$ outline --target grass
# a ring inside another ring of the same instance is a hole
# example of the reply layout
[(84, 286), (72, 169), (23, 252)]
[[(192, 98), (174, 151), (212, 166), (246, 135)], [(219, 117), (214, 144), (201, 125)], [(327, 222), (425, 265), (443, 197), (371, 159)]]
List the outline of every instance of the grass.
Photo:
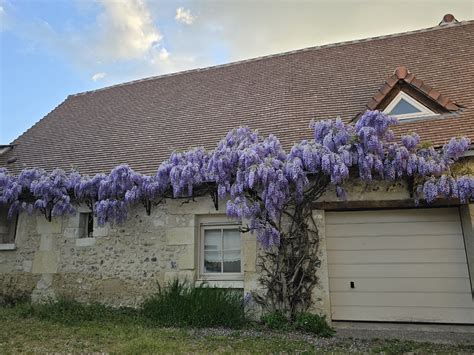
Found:
[(309, 349), (308, 344), (299, 340), (287, 341), (277, 337), (243, 337), (237, 332), (228, 336), (213, 335), (211, 330), (208, 335), (195, 334), (195, 330), (190, 329), (162, 328), (147, 326), (141, 324), (122, 322), (116, 319), (103, 319), (99, 321), (83, 320), (69, 322), (41, 319), (35, 316), (27, 317), (16, 308), (0, 308), (0, 354), (37, 352), (41, 353), (50, 352), (106, 352), (130, 354), (146, 353), (221, 352), (283, 352), (304, 351)]
[(157, 353), (310, 353), (325, 351), (345, 352), (352, 351), (396, 353), (400, 351), (456, 353), (463, 352), (470, 353), (474, 352), (474, 346), (437, 345), (394, 340), (390, 341), (379, 340), (367, 341), (357, 341), (335, 337), (330, 339), (324, 339), (297, 333), (267, 331), (255, 326), (236, 330), (204, 330), (185, 328), (163, 328), (146, 325), (134, 321), (134, 316), (120, 311), (117, 317), (112, 317), (102, 310), (97, 315), (97, 319), (90, 318), (90, 314), (78, 317), (75, 321), (63, 321), (64, 313), (59, 312), (59, 315), (48, 317), (43, 314), (29, 314), (26, 306), (17, 306), (12, 308), (0, 308), (0, 354), (21, 353), (71, 353), (100, 352), (128, 354)]

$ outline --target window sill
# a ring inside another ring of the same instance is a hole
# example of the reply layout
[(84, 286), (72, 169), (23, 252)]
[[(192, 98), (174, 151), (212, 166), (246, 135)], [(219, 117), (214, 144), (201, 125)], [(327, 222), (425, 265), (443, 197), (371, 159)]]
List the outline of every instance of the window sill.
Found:
[(244, 281), (242, 280), (211, 280), (199, 279), (195, 282), (196, 286), (207, 285), (211, 287), (220, 288), (241, 289), (245, 288), (244, 287)]
[(14, 243), (10, 243), (8, 244), (0, 244), (0, 251), (3, 251), (16, 250), (16, 245)]
[(76, 239), (76, 243), (75, 243), (77, 247), (90, 247), (95, 245), (96, 244), (96, 240), (93, 236), (92, 238), (80, 238)]

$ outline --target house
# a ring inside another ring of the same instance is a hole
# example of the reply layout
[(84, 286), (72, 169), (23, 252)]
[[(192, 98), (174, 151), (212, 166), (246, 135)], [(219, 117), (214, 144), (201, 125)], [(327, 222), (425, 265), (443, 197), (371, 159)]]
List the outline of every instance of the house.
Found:
[[(0, 164), (14, 173), (28, 167), (75, 169), (84, 174), (106, 172), (124, 162), (139, 172), (152, 174), (173, 150), (199, 146), (212, 148), (227, 131), (241, 124), (258, 128), (262, 134), (274, 133), (286, 147), (310, 135), (309, 120), (340, 117), (347, 121), (354, 121), (367, 109), (379, 109), (400, 119), (395, 133), (414, 131), (438, 147), (454, 136), (474, 136), (474, 21), (459, 22), (451, 15), (446, 15), (439, 25), (428, 29), (310, 48), (218, 66), (139, 80), (71, 96), (11, 144), (0, 148)], [(85, 301), (98, 301), (115, 305), (135, 305), (156, 289), (156, 284), (177, 277), (248, 292), (258, 290), (257, 243), (253, 235), (239, 233), (239, 223), (227, 218), (221, 202), (217, 211), (211, 197), (200, 197), (193, 201), (169, 200), (153, 208), (149, 217), (139, 206), (133, 210), (125, 224), (99, 227), (87, 207), (81, 206), (78, 215), (48, 221), (42, 216), (21, 214), (12, 222), (7, 222), (5, 209), (0, 210), (0, 290), (4, 295), (29, 294), (35, 301), (64, 294)], [(474, 204), (461, 204), (457, 201), (439, 201), (431, 206), (415, 206), (406, 182), (371, 184), (354, 183), (350, 188), (347, 201), (338, 201), (330, 194), (315, 202), (313, 215), (320, 227), (320, 256), (319, 285), (314, 289), (313, 311), (323, 313), (333, 320), (426, 322), (474, 324)], [(471, 151), (462, 159), (474, 167)]]

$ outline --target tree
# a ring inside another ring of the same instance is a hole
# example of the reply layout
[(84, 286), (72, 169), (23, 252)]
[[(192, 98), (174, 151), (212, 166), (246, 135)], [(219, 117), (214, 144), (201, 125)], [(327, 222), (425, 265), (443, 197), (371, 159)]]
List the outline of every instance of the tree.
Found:
[(340, 119), (312, 122), (314, 138), (294, 145), (287, 154), (275, 136), (261, 137), (258, 132), (245, 127), (237, 128), (229, 132), (212, 151), (196, 148), (183, 152), (175, 152), (159, 166), (156, 175), (148, 176), (137, 173), (125, 165), (115, 167), (109, 175), (99, 174), (91, 178), (75, 172), (67, 173), (56, 169), (50, 174), (40, 169), (28, 169), (13, 177), (6, 169), (0, 169), (0, 204), (10, 205), (10, 216), (22, 210), (43, 212), (48, 217), (74, 213), (74, 203), (87, 203), (94, 211), (99, 223), (124, 223), (130, 206), (142, 203), (149, 212), (152, 205), (166, 198), (192, 198), (199, 195), (216, 192), (221, 198), (229, 196), (227, 216), (248, 221), (243, 232), (253, 231), (264, 249), (259, 258), (261, 281), (267, 291), (265, 295), (256, 295), (256, 300), (270, 310), (279, 310), (290, 318), (310, 305), (311, 292), (317, 281), (319, 239), (317, 226), (311, 215), (312, 204), (330, 188), (334, 188), (339, 199), (345, 197), (345, 184), (357, 179), (362, 181), (407, 179), (415, 183), (414, 194), (417, 201), (423, 198), (429, 203), (438, 198), (457, 198), (463, 203), (474, 197), (474, 177), (468, 174), (457, 176), (451, 167), (471, 145), (467, 138), (453, 138), (439, 150), (427, 144), (422, 144), (417, 133), (405, 134), (398, 142), (390, 128), (397, 120), (378, 111), (368, 111), (354, 124), (346, 124)]

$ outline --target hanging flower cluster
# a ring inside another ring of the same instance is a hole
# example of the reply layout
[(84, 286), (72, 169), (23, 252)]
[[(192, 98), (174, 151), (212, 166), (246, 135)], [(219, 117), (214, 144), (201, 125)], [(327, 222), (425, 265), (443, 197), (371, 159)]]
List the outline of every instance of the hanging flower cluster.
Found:
[(244, 126), (230, 131), (224, 139), (220, 141), (217, 147), (211, 154), (208, 166), (209, 175), (217, 183), (219, 196), (223, 197), (229, 194), (230, 198), (227, 204), (227, 215), (236, 218), (245, 218), (249, 219), (251, 229), (257, 231), (257, 238), (263, 245), (271, 246), (279, 243), (279, 234), (277, 228), (270, 222), (277, 220), (289, 197), (289, 181), (285, 173), (286, 155), (277, 138), (272, 135), (264, 139), (256, 132)]
[(126, 165), (120, 165), (107, 174), (98, 174), (93, 177), (83, 176), (74, 171), (68, 174), (59, 169), (49, 173), (41, 169), (25, 169), (17, 176), (12, 175), (4, 168), (0, 168), (0, 204), (10, 206), (9, 215), (24, 211), (40, 210), (48, 217), (75, 213), (74, 203), (86, 203), (92, 207), (99, 223), (120, 223), (126, 221), (128, 208), (141, 202), (146, 205), (159, 198), (170, 197), (192, 197), (197, 187), (211, 183), (216, 185), (220, 197), (230, 196), (227, 206), (227, 216), (248, 219), (250, 229), (257, 231), (257, 237), (264, 246), (278, 245), (280, 238), (277, 222), (290, 200), (300, 201), (311, 184), (318, 183), (335, 186), (338, 197), (345, 197), (344, 185), (349, 179), (357, 178), (367, 182), (376, 179), (391, 180), (413, 177), (422, 182), (416, 187), (417, 199), (424, 198), (428, 203), (438, 198), (459, 198), (463, 203), (474, 197), (474, 177), (467, 176), (454, 177), (449, 167), (471, 146), (467, 138), (451, 139), (440, 151), (421, 143), (418, 135), (414, 133), (403, 136), (397, 142), (390, 128), (397, 120), (378, 111), (368, 111), (354, 124), (346, 124), (340, 119), (313, 122), (314, 138), (295, 144), (287, 155), (276, 136), (261, 137), (258, 132), (245, 127), (237, 128), (229, 132), (212, 151), (196, 148), (183, 152), (175, 152), (158, 167), (156, 175), (150, 176), (139, 174)]
[(212, 180), (212, 178), (208, 171), (209, 154), (205, 149), (198, 147), (185, 152), (173, 152), (168, 160), (162, 163), (158, 169), (155, 179), (157, 186), (157, 192), (164, 193), (171, 185), (173, 193), (173, 197), (188, 196), (192, 196), (194, 187)]

